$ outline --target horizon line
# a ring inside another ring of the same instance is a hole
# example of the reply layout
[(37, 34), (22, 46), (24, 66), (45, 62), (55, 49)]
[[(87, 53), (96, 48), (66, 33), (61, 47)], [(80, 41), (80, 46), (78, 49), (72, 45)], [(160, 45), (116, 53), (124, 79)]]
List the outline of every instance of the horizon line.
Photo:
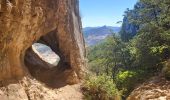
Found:
[(118, 26), (106, 25), (93, 26), (83, 26), (82, 24), (82, 28), (91, 27), (101, 27), (105, 26), (114, 27), (121, 27), (123, 25)]

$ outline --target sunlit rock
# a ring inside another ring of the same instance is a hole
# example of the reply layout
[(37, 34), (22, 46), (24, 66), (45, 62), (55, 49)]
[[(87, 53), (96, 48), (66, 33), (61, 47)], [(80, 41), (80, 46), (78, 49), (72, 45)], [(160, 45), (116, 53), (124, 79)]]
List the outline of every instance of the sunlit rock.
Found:
[(35, 54), (38, 55), (39, 58), (48, 64), (50, 68), (53, 67), (57, 66), (60, 60), (60, 57), (54, 52), (53, 52), (51, 48), (43, 44), (39, 43), (35, 43), (32, 45), (32, 49)]
[[(0, 0), (0, 81), (7, 80), (21, 79), (25, 76), (30, 74), (40, 80), (40, 76), (42, 80), (46, 80), (51, 82), (51, 80), (55, 80), (57, 78), (48, 79), (54, 77), (58, 77), (57, 72), (60, 68), (64, 69), (62, 71), (70, 69), (78, 75), (73, 78), (82, 79), (85, 71), (84, 67), (86, 63), (85, 62), (85, 47), (83, 36), (81, 32), (82, 27), (81, 24), (81, 19), (79, 15), (79, 4), (78, 0), (7, 0)], [(47, 63), (34, 53), (32, 49), (32, 43), (39, 42), (47, 44), (51, 47), (53, 51), (57, 52), (60, 56), (61, 62), (52, 70), (48, 70), (45, 72), (42, 71), (44, 67), (47, 68), (55, 67), (51, 64), (57, 65), (54, 60), (52, 64), (48, 63)], [(11, 2), (12, 8), (8, 7), (7, 3)], [(64, 80), (62, 76), (63, 81), (67, 79), (66, 76)], [(42, 73), (40, 74), (44, 74), (39, 76), (37, 74)], [(52, 71), (54, 73), (49, 72), (48, 71)], [(62, 75), (65, 76), (67, 75)]]

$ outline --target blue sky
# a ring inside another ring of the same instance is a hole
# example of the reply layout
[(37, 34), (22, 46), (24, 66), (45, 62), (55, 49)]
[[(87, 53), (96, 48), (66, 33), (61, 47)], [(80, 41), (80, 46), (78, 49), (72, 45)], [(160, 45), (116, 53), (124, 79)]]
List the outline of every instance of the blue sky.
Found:
[(86, 27), (91, 26), (91, 27), (107, 25), (108, 26), (119, 26), (122, 24), (116, 24), (116, 22), (121, 21), (122, 21), (123, 17), (124, 11), (128, 8), (132, 9), (134, 5), (138, 0), (79, 0), (80, 4), (80, 11), (82, 19), (83, 27)]

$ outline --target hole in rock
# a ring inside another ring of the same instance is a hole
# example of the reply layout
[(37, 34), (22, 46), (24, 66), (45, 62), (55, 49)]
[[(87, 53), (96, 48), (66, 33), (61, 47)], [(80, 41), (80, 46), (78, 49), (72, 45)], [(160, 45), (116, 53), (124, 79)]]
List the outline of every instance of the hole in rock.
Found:
[(32, 44), (30, 51), (30, 52), (27, 53), (28, 57), (29, 55), (29, 59), (26, 59), (28, 63), (32, 63), (33, 66), (38, 66), (43, 68), (50, 69), (56, 67), (57, 67), (58, 63), (59, 63), (60, 59), (59, 55), (58, 55), (53, 51), (52, 50), (50, 47), (44, 44), (40, 43), (36, 43)]
[(44, 83), (48, 86), (54, 88), (58, 88), (66, 85), (66, 81), (69, 73), (67, 70), (71, 69), (68, 59), (67, 58), (67, 62), (66, 59), (62, 53), (60, 51), (57, 46), (57, 39), (53, 39), (54, 35), (53, 37), (50, 33), (45, 36), (42, 36), (37, 42), (32, 44), (26, 51), (25, 58), (24, 57), (25, 64), (28, 69), (28, 70), (33, 77), (40, 81)]

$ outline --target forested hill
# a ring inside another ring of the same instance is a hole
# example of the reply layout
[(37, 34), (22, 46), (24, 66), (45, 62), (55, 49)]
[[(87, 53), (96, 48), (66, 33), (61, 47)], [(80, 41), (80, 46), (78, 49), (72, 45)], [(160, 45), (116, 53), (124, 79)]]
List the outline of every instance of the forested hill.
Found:
[(87, 27), (83, 28), (83, 32), (85, 39), (87, 45), (94, 45), (104, 39), (108, 36), (114, 33), (118, 33), (120, 31), (120, 27), (105, 26), (100, 26), (102, 27)]
[[(124, 15), (124, 19), (120, 33), (120, 37), (115, 35), (108, 36), (103, 42), (96, 45), (88, 48), (88, 62), (90, 71), (94, 73), (96, 77), (93, 76), (88, 79), (85, 85), (85, 89), (86, 89), (85, 93), (91, 96), (97, 100), (98, 98), (103, 97), (108, 99), (103, 100), (109, 100), (108, 98), (112, 98), (111, 100), (119, 100), (119, 96), (124, 99), (130, 95), (129, 100), (139, 100), (144, 98), (148, 96), (149, 97), (145, 99), (151, 98), (155, 100), (159, 100), (159, 98), (166, 98), (162, 100), (169, 100), (170, 88), (168, 87), (170, 82), (170, 0), (139, 0), (137, 4), (134, 7), (134, 9), (127, 9)], [(138, 86), (142, 87), (135, 91), (135, 88)], [(91, 93), (95, 93), (99, 95), (91, 95)], [(145, 83), (143, 87), (139, 85)], [(149, 87), (148, 90), (144, 87)], [(158, 89), (161, 92), (157, 93)], [(160, 79), (163, 82), (159, 82)], [(158, 88), (160, 87), (166, 87), (164, 88)], [(163, 97), (162, 93), (164, 93)], [(158, 94), (155, 96), (156, 93)], [(168, 91), (164, 92), (163, 91)]]

